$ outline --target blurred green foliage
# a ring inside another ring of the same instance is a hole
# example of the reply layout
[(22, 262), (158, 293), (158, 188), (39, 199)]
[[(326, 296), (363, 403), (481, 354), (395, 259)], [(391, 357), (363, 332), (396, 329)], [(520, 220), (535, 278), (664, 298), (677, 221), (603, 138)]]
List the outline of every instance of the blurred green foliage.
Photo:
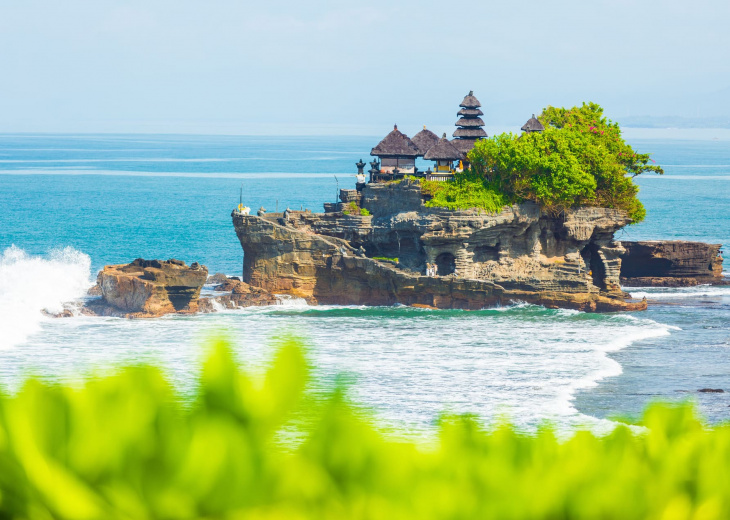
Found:
[[(0, 398), (0, 518), (55, 519), (385, 519), (608, 519), (705, 520), (730, 518), (730, 427), (704, 428), (689, 406), (652, 405), (643, 416), (644, 433), (635, 433), (623, 425), (604, 438), (583, 431), (560, 443), (549, 428), (527, 436), (504, 426), (485, 432), (471, 416), (443, 418), (436, 445), (426, 447), (385, 437), (365, 415), (351, 408), (339, 389), (314, 407), (304, 398), (309, 369), (301, 348), (293, 340), (282, 346), (264, 378), (251, 378), (238, 369), (226, 344), (219, 341), (201, 372), (199, 398), (191, 405), (182, 405), (157, 368), (133, 367), (75, 388), (29, 380), (16, 396)], [(280, 443), (281, 431), (296, 429), (296, 424), (306, 424), (296, 442)]]

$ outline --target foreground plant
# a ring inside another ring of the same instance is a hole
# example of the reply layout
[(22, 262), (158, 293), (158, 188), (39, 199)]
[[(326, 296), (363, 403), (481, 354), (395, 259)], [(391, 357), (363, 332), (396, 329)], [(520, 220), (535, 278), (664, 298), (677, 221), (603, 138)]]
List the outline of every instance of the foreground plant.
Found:
[(603, 439), (582, 431), (560, 443), (549, 429), (525, 436), (506, 426), (485, 432), (473, 417), (453, 417), (442, 421), (436, 446), (429, 448), (387, 438), (376, 430), (370, 420), (352, 409), (337, 390), (316, 405), (304, 397), (309, 372), (301, 348), (293, 341), (281, 347), (266, 376), (258, 380), (239, 371), (225, 343), (218, 343), (201, 372), (199, 397), (190, 405), (183, 405), (157, 368), (131, 367), (76, 389), (30, 380), (16, 396), (0, 398), (0, 518), (125, 519), (222, 518), (249, 519), (427, 519), (462, 518), (524, 519), (721, 519), (730, 518), (730, 430), (727, 426), (705, 429), (688, 406), (651, 405), (643, 417), (646, 434), (635, 434), (622, 425)]

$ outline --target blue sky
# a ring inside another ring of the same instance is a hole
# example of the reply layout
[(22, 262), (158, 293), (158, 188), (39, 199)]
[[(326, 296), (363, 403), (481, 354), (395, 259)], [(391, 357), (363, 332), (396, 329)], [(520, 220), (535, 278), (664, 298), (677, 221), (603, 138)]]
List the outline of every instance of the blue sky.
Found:
[(611, 1), (431, 2), (427, 1), (309, 2), (276, 0), (254, 3), (237, 1), (139, 0), (2, 0), (0, 8), (0, 132), (175, 132), (267, 134), (380, 134), (392, 123), (414, 130), (425, 124), (436, 130), (452, 129), (458, 102), (472, 88), (483, 104), (488, 128), (517, 127), (547, 104), (566, 106), (589, 100), (601, 103), (612, 118), (645, 115), (709, 116), (730, 114), (730, 2), (717, 0), (677, 1)]

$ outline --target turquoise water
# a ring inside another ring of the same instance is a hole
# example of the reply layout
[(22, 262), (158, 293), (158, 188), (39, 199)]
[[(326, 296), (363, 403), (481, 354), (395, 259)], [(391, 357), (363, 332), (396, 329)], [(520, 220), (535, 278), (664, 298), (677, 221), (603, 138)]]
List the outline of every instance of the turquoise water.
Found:
[[(254, 209), (310, 208), (315, 211), (336, 198), (337, 188), (354, 186), (355, 161), (366, 158), (376, 138), (358, 137), (305, 138), (160, 136), (4, 136), (0, 136), (0, 337), (0, 381), (13, 390), (29, 370), (53, 378), (66, 378), (128, 360), (150, 360), (161, 364), (180, 386), (192, 385), (203, 339), (213, 331), (224, 331), (233, 338), (243, 363), (259, 369), (271, 353), (272, 338), (287, 330), (307, 336), (320, 379), (326, 385), (340, 372), (350, 373), (355, 381), (352, 391), (357, 400), (374, 409), (384, 421), (415, 434), (428, 433), (440, 411), (474, 412), (488, 422), (505, 413), (527, 429), (547, 419), (569, 429), (585, 423), (599, 429), (610, 427), (605, 417), (638, 413), (650, 399), (696, 398), (707, 417), (715, 422), (730, 418), (728, 394), (697, 394), (702, 387), (730, 388), (730, 291), (725, 288), (694, 288), (690, 290), (636, 290), (659, 302), (642, 314), (592, 315), (520, 305), (505, 309), (474, 312), (348, 307), (311, 308), (293, 300), (270, 308), (144, 321), (78, 317), (61, 320), (46, 319), (40, 312), (81, 296), (101, 266), (137, 258), (177, 258), (205, 263), (212, 272), (240, 273), (242, 253), (229, 220), (243, 186), (244, 202)], [(635, 140), (631, 143), (665, 167), (667, 175), (637, 178), (648, 213), (647, 221), (620, 233), (622, 239), (688, 239), (730, 244), (730, 141)]]

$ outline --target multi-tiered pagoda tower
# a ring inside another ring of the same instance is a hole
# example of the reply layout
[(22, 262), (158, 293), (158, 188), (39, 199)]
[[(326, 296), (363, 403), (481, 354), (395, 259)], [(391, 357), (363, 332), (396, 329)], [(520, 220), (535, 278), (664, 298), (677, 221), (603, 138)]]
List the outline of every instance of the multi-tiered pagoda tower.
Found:
[(452, 142), (455, 147), (464, 154), (468, 153), (473, 147), (476, 140), (480, 138), (486, 138), (487, 134), (482, 127), (486, 125), (480, 117), (484, 114), (480, 109), (481, 105), (478, 99), (473, 95), (473, 91), (470, 91), (459, 106), (461, 107), (457, 114), (460, 118), (455, 124), (458, 128), (453, 135), (455, 139)]

